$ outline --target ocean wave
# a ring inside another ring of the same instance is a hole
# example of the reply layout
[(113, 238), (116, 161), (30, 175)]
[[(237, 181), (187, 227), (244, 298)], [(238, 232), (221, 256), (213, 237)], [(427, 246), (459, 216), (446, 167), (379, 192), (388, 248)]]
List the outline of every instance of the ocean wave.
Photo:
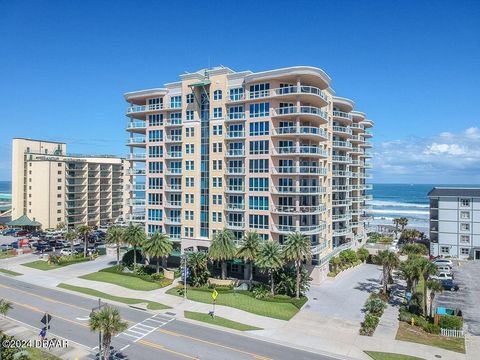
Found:
[(375, 207), (399, 207), (418, 208), (429, 208), (429, 204), (412, 203), (408, 203), (391, 201), (371, 200), (373, 201), (368, 201), (368, 205), (369, 204)]
[(379, 209), (368, 209), (367, 211), (368, 213), (377, 214), (391, 214), (396, 215), (394, 214), (409, 215), (420, 215), (429, 216), (429, 211), (413, 210), (399, 210)]

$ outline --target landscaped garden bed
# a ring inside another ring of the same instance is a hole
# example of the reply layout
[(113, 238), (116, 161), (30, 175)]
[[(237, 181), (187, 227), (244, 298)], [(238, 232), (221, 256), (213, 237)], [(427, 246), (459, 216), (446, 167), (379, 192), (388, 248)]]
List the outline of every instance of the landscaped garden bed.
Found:
[(330, 260), (330, 271), (327, 275), (330, 277), (334, 277), (343, 271), (361, 264), (366, 260), (369, 254), (368, 250), (364, 248), (360, 248), (356, 252), (351, 249), (344, 250), (340, 252), (338, 256), (332, 257)]
[(43, 260), (38, 260), (22, 264), (20, 265), (40, 270), (46, 271), (67, 266), (75, 264), (92, 260), (94, 258), (87, 257), (83, 257), (83, 255), (63, 256), (57, 256), (51, 255), (47, 261)]

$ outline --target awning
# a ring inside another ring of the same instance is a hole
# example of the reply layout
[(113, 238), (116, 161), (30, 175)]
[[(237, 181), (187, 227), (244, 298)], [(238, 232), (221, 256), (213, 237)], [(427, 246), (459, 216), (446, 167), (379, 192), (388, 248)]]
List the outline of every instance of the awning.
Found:
[(197, 83), (190, 84), (189, 87), (201, 87), (212, 84), (210, 80), (205, 80)]
[(37, 227), (41, 226), (41, 223), (37, 222), (38, 221), (30, 220), (27, 215), (22, 215), (22, 216), (15, 220), (6, 223), (7, 226), (14, 227)]

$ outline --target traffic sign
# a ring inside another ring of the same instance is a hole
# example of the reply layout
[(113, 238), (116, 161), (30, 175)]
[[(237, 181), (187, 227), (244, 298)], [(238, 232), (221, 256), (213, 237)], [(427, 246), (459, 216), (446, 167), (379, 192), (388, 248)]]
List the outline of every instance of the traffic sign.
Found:
[(45, 325), (46, 325), (47, 330), (48, 329), (50, 329), (50, 325), (49, 325), (52, 319), (52, 316), (50, 314), (46, 313), (45, 313), (41, 320), (41, 323)]
[(216, 289), (214, 289), (211, 295), (213, 300), (215, 301), (218, 295), (218, 293)]

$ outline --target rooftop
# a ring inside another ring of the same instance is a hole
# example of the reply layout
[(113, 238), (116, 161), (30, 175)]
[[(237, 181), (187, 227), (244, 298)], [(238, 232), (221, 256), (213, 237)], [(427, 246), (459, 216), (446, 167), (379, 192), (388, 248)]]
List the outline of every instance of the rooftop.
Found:
[(480, 197), (480, 187), (434, 187), (428, 194), (429, 197), (442, 197), (440, 196), (449, 197), (456, 197), (460, 196), (471, 197)]

